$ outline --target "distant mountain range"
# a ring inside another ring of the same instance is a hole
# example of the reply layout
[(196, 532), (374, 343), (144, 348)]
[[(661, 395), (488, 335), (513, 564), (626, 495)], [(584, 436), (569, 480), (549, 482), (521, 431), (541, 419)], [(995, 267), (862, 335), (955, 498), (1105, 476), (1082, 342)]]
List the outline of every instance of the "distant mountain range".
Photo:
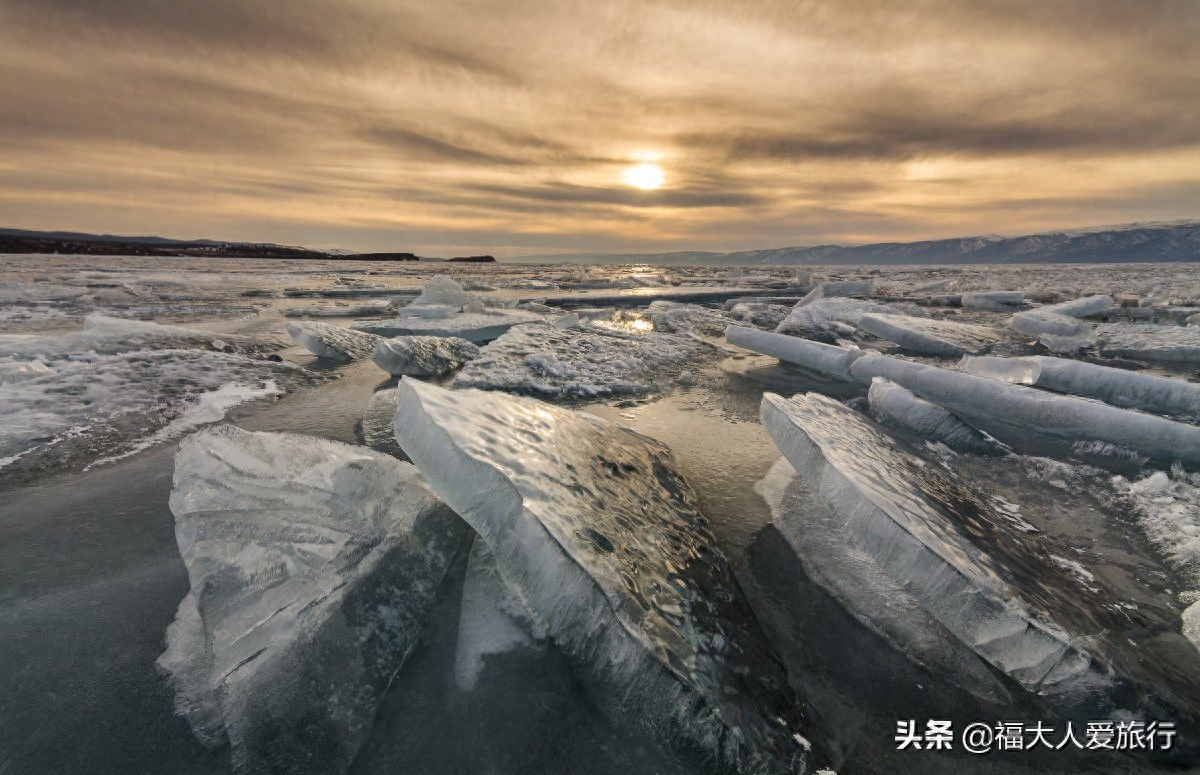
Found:
[[(862, 245), (825, 245), (731, 252), (684, 251), (659, 253), (581, 253), (529, 256), (505, 259), (507, 263), (646, 264), (666, 266), (692, 264), (727, 264), (750, 265), (781, 264), (805, 265), (828, 264), (1001, 264), (1181, 262), (1200, 262), (1200, 221), (1182, 221), (1141, 223), (1010, 237), (992, 235), (912, 242), (877, 243)], [(354, 253), (339, 250), (326, 251), (269, 243), (242, 243), (211, 240), (179, 240), (148, 236), (140, 237), (0, 229), (0, 253), (48, 253), (113, 255), (189, 256), (400, 261), (419, 260), (408, 252)], [(475, 256), (449, 260), (490, 261), (491, 256)]]
[(1200, 220), (1133, 224), (1011, 237), (993, 235), (910, 242), (877, 243), (851, 246), (825, 245), (718, 253), (698, 251), (634, 254), (596, 254), (590, 253), (530, 256), (506, 260), (535, 263), (571, 263), (680, 265), (687, 264), (925, 264), (970, 264), (1176, 262), (1200, 261)]

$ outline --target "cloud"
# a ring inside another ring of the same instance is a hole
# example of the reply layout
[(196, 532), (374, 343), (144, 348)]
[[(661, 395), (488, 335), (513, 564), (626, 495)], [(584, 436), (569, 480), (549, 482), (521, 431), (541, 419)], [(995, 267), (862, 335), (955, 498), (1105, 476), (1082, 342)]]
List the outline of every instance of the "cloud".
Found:
[[(879, 0), (606, 0), (570, 5), (544, 0), (499, 4), (482, 0), (7, 0), (0, 7), (0, 223), (17, 226), (183, 234), (211, 228), (215, 237), (296, 242), (292, 234), (326, 235), (347, 247), (396, 248), (395, 238), (490, 251), (501, 246), (733, 249), (813, 242), (946, 236), (977, 231), (1013, 233), (1043, 228), (1051, 215), (1061, 226), (1194, 213), (1200, 168), (1200, 5), (1188, 0), (1060, 0), (917, 0), (901, 4)], [(669, 185), (652, 193), (620, 186), (621, 171), (644, 150), (660, 153)]]

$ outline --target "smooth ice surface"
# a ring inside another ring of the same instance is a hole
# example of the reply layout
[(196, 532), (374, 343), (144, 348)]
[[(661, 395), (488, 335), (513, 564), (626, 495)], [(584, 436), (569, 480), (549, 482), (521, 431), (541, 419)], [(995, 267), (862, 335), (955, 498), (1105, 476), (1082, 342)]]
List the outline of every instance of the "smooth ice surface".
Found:
[(473, 542), (463, 589), (454, 668), (455, 682), (459, 689), (466, 691), (473, 689), (489, 655), (504, 653), (521, 647), (536, 648), (539, 642), (532, 631), (532, 616), (518, 595), (504, 583), (496, 566), (496, 561), (486, 542), (476, 537)]
[(792, 336), (731, 325), (726, 331), (726, 340), (730, 344), (778, 358), (783, 361), (827, 375), (848, 381), (853, 379), (849, 371), (850, 364), (864, 353), (858, 351)]
[(492, 549), (502, 578), (519, 594), (544, 629), (600, 690), (599, 700), (618, 720), (650, 731), (670, 749), (694, 759), (704, 772), (808, 772), (808, 747), (800, 736), (806, 724), (804, 706), (796, 697), (696, 505), (694, 493), (680, 475), (668, 449), (656, 441), (590, 415), (503, 393), (444, 389), (407, 378), (401, 381), (395, 434), (403, 449), (427, 476), (432, 486)]
[(377, 340), (372, 355), (374, 361), (381, 369), (395, 376), (434, 376), (454, 370), (479, 356), (480, 348), (467, 340), (455, 337), (413, 336)]
[(945, 320), (899, 315), (877, 314), (864, 314), (857, 323), (860, 328), (883, 339), (891, 341), (910, 351), (939, 356), (958, 356), (968, 353), (977, 353), (1007, 338), (1003, 331), (988, 326)]
[(970, 375), (1044, 388), (1058, 392), (1094, 398), (1116, 406), (1191, 419), (1200, 418), (1200, 383), (1188, 382), (1181, 378), (1162, 377), (1080, 361), (1041, 356), (1014, 358), (966, 357), (961, 366)]
[(378, 340), (377, 336), (317, 321), (306, 321), (285, 323), (286, 330), (297, 342), (318, 357), (344, 362), (349, 362), (370, 357)]
[(915, 458), (861, 415), (830, 398), (816, 394), (800, 394), (789, 400), (768, 392), (762, 402), (763, 423), (782, 452), (825, 504), (837, 514), (854, 540), (939, 621), (979, 655), (1031, 691), (1088, 692), (1102, 680), (1090, 654), (1073, 641), (1103, 630), (1109, 617), (1117, 615), (1111, 602), (1051, 559), (1069, 552), (1014, 515), (997, 509), (944, 470)]
[(1098, 401), (1051, 393), (928, 365), (870, 353), (850, 365), (851, 375), (866, 385), (875, 377), (883, 377), (899, 384), (927, 400), (944, 407), (970, 424), (1005, 443), (1018, 446), (1041, 442), (1101, 442), (1133, 450), (1161, 464), (1178, 461), (1189, 468), (1200, 468), (1200, 428), (1148, 414), (1111, 406)]
[(230, 745), (234, 772), (341, 772), (349, 765), (371, 724), (376, 705), (415, 642), (422, 622), (463, 535), (464, 525), (430, 491), (412, 466), (366, 449), (294, 434), (252, 433), (226, 425), (190, 436), (180, 445), (170, 501), (180, 550), (192, 585), (167, 633), (167, 648), (158, 662), (176, 692), (176, 709), (206, 746)]
[(452, 308), (442, 306), (447, 314), (437, 317), (427, 317), (414, 313), (408, 307), (400, 309), (398, 318), (376, 321), (358, 321), (352, 327), (357, 330), (390, 338), (400, 336), (426, 336), (459, 337), (475, 343), (487, 342), (497, 338), (513, 326), (542, 320), (542, 315), (518, 309), (488, 308), (482, 311), (457, 312)]
[(905, 430), (927, 440), (941, 442), (952, 450), (977, 454), (1005, 454), (1005, 449), (993, 439), (965, 423), (946, 409), (922, 399), (901, 386), (882, 378), (874, 378), (868, 393), (868, 400), (871, 413), (880, 423)]
[(1011, 305), (1023, 304), (1025, 300), (1023, 292), (1018, 291), (983, 291), (962, 293), (959, 304), (966, 310), (1001, 312), (1007, 311)]
[(870, 301), (842, 298), (829, 298), (798, 304), (775, 329), (777, 333), (815, 338), (831, 343), (838, 338), (850, 337), (854, 335), (856, 325), (864, 314), (873, 313), (887, 313), (895, 310), (885, 305)]
[(672, 380), (690, 364), (712, 359), (719, 353), (716, 348), (691, 336), (655, 332), (636, 334), (595, 326), (564, 329), (542, 324), (517, 326), (483, 348), (478, 358), (466, 364), (453, 378), (453, 386), (499, 390), (551, 397), (576, 398), (641, 394), (653, 391)]
[(1126, 358), (1137, 360), (1190, 364), (1200, 364), (1200, 328), (1188, 326), (1112, 323), (1099, 325), (1096, 330), (1099, 340), (1100, 353), (1104, 356)]
[(1046, 335), (1051, 335), (1061, 337), (1087, 337), (1092, 330), (1092, 326), (1074, 317), (1047, 312), (1040, 309), (1016, 313), (1010, 320), (1009, 325), (1015, 330), (1027, 336), (1036, 338)]
[(377, 391), (373, 393), (363, 414), (361, 422), (361, 438), (363, 443), (372, 449), (404, 459), (403, 454), (395, 440), (393, 426), (397, 403), (397, 391), (394, 387)]

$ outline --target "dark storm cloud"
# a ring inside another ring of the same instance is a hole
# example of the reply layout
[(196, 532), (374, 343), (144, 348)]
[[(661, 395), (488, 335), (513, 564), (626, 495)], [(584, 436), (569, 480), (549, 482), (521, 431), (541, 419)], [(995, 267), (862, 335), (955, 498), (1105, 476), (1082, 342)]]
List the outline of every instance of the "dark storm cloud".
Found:
[[(0, 0), (0, 225), (187, 233), (216, 228), (220, 237), (296, 241), (280, 228), (354, 247), (392, 247), (399, 238), (460, 247), (663, 247), (731, 249), (817, 241), (927, 237), (1196, 215), (1200, 181), (1200, 3), (1183, 0), (909, 0), (660, 0), (524, 1), (504, 4), (471, 0)], [(621, 185), (622, 170), (644, 158), (660, 159), (667, 185), (650, 193)]]

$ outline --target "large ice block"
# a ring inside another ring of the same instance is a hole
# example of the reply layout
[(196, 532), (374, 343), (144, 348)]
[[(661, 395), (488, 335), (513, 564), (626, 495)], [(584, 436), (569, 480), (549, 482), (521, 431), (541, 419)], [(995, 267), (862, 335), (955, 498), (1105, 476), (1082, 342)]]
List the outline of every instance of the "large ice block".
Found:
[(597, 699), (618, 722), (637, 725), (703, 772), (810, 772), (807, 710), (792, 688), (697, 507), (694, 493), (678, 472), (670, 451), (659, 442), (584, 413), (497, 392), (444, 389), (407, 378), (400, 381), (396, 439), (434, 487), (491, 548), (503, 580), (521, 596), (540, 626), (562, 648), (590, 684), (601, 687)]
[(888, 306), (870, 301), (842, 298), (830, 298), (797, 304), (775, 329), (777, 333), (814, 338), (831, 343), (837, 339), (854, 335), (856, 324), (865, 313), (884, 313), (895, 311)]
[[(456, 308), (441, 306), (418, 308), (405, 307), (400, 310), (397, 318), (384, 320), (356, 321), (352, 327), (356, 330), (385, 337), (420, 336), (458, 337), (477, 344), (494, 340), (514, 326), (542, 320), (541, 315), (517, 309), (489, 308), (479, 311), (458, 312)], [(422, 314), (431, 310), (440, 310), (442, 314), (432, 316)]]
[(997, 509), (944, 470), (913, 457), (859, 413), (830, 398), (814, 393), (797, 395), (790, 400), (768, 392), (762, 402), (762, 421), (777, 446), (827, 507), (836, 513), (855, 542), (945, 627), (981, 657), (1031, 691), (1082, 694), (1103, 683), (1104, 668), (1076, 641), (1104, 630), (1108, 618), (1120, 615), (1112, 602), (1052, 559), (1070, 554), (1067, 547), (1059, 547), (1016, 516)]
[(413, 466), (370, 450), (293, 434), (253, 433), (223, 426), (191, 435), (180, 444), (170, 502), (180, 551), (192, 585), (167, 633), (167, 649), (157, 662), (176, 692), (176, 709), (206, 746), (229, 744), (235, 773), (339, 773), (348, 767), (371, 725), (378, 702), (414, 645), (426, 614), (467, 528), (427, 487)]
[(1098, 326), (1099, 347), (1102, 355), (1148, 361), (1188, 364), (1200, 364), (1200, 328), (1193, 326), (1111, 323)]
[(865, 385), (876, 377), (883, 377), (905, 387), (926, 400), (944, 407), (968, 423), (1007, 444), (1044, 453), (1038, 446), (1048, 443), (1102, 442), (1133, 450), (1162, 465), (1178, 462), (1190, 469), (1200, 468), (1200, 428), (1152, 415), (1112, 406), (1093, 400), (1055, 394), (929, 365), (902, 360), (872, 353), (857, 359), (849, 366), (851, 375)]
[(1113, 308), (1114, 302), (1111, 296), (1103, 294), (1097, 294), (1048, 305), (1037, 308), (1037, 312), (1079, 318), (1095, 315)]
[(909, 351), (939, 356), (958, 356), (968, 353), (977, 353), (1007, 338), (1003, 331), (988, 326), (945, 320), (899, 315), (873, 313), (864, 315), (859, 319), (858, 326), (869, 333), (897, 344)]
[(982, 356), (963, 358), (962, 367), (967, 373), (996, 380), (1044, 388), (1058, 392), (1098, 399), (1115, 406), (1192, 419), (1200, 418), (1200, 383), (1187, 382), (1180, 378), (1168, 378), (1079, 361), (1042, 356), (1003, 358)]
[(781, 360), (816, 372), (848, 381), (852, 379), (849, 370), (850, 364), (864, 352), (796, 337), (738, 326), (729, 326), (726, 330), (726, 341), (730, 344), (777, 358)]

